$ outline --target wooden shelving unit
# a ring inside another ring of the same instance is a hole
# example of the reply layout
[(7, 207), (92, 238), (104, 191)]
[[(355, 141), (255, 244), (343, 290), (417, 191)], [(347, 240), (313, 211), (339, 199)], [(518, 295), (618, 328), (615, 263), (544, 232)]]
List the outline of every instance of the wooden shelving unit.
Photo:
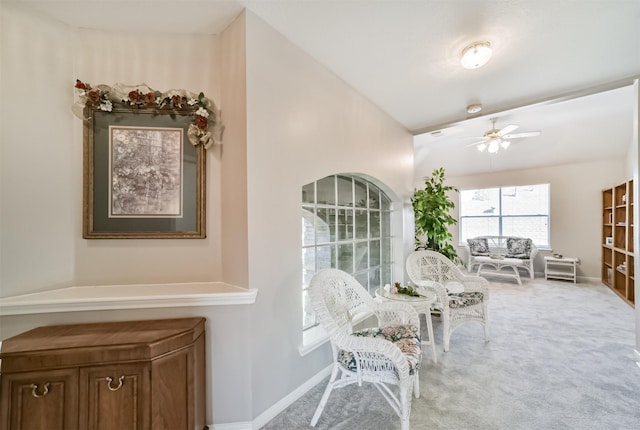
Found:
[(635, 302), (634, 291), (634, 258), (633, 235), (634, 231), (633, 218), (634, 213), (633, 190), (633, 181), (631, 180), (614, 187), (602, 190), (602, 271), (601, 276), (602, 282), (614, 291), (624, 300), (633, 306)]

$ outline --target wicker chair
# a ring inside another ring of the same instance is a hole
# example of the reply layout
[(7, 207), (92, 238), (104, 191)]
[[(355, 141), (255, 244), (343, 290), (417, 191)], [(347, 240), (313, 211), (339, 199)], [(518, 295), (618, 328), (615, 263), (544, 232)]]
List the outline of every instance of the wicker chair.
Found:
[(482, 277), (465, 275), (453, 262), (443, 255), (437, 252), (428, 250), (421, 250), (411, 253), (406, 262), (406, 269), (412, 282), (419, 286), (427, 287), (435, 290), (438, 300), (433, 304), (433, 309), (440, 311), (443, 324), (443, 341), (445, 353), (449, 350), (451, 334), (461, 325), (470, 321), (477, 321), (483, 325), (485, 341), (489, 342), (489, 334), (487, 312), (487, 302), (489, 298), (488, 281)]
[[(373, 383), (401, 419), (402, 430), (409, 430), (412, 391), (416, 398), (420, 396), (418, 371), (421, 360), (421, 354), (419, 318), (414, 308), (407, 304), (399, 302), (378, 303), (351, 275), (336, 269), (324, 269), (315, 274), (308, 289), (311, 304), (318, 321), (328, 333), (332, 347), (333, 367), (330, 379), (311, 422), (311, 427), (316, 425), (333, 389), (356, 383), (361, 386), (363, 381)], [(354, 321), (370, 315), (377, 317), (378, 326), (353, 331)]]

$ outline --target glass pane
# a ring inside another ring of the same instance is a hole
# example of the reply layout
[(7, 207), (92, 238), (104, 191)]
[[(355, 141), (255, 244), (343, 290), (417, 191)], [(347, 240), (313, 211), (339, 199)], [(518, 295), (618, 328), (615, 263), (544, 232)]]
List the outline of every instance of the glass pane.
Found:
[(338, 240), (348, 240), (353, 238), (353, 209), (338, 209), (338, 224), (337, 228), (338, 232)]
[(335, 176), (330, 176), (317, 181), (317, 204), (326, 204), (331, 205), (335, 204)]
[(353, 244), (349, 243), (350, 244), (344, 244), (338, 245), (338, 263), (337, 268), (341, 270), (345, 271), (349, 273), (353, 273)]
[(356, 239), (366, 239), (368, 236), (368, 231), (367, 210), (355, 210), (355, 219)]
[(335, 256), (333, 251), (335, 246), (331, 245), (327, 245), (325, 246), (321, 246), (317, 247), (317, 252), (316, 250), (317, 256), (316, 258), (317, 262), (317, 271), (324, 269), (331, 268), (335, 267)]
[(315, 183), (309, 183), (311, 184), (304, 185), (302, 189), (302, 202), (305, 203), (314, 203), (315, 201), (314, 190), (315, 192)]
[(325, 208), (318, 208), (317, 212), (318, 216), (316, 220), (317, 225), (316, 228), (316, 237), (317, 243), (321, 243), (334, 242), (336, 236), (335, 213), (335, 209)]
[(369, 279), (368, 272), (366, 271), (358, 273), (354, 275), (354, 277), (363, 287), (369, 291), (368, 282), (368, 277)]
[(360, 207), (367, 208), (367, 187), (366, 183), (361, 181), (357, 179), (354, 179), (355, 204), (356, 207)]
[(302, 213), (302, 246), (315, 244), (315, 232), (314, 221), (315, 217), (313, 213), (313, 209), (307, 208), (303, 208)]
[(516, 236), (528, 238), (531, 238), (536, 246), (541, 247), (549, 247), (548, 232), (548, 217), (544, 216), (534, 217), (527, 217), (521, 216), (519, 217), (503, 217), (503, 235), (508, 236)]
[(498, 215), (500, 214), (500, 188), (489, 188), (491, 189), (467, 190), (460, 190), (460, 216), (475, 216)]
[(380, 207), (379, 195), (380, 191), (377, 187), (370, 183), (369, 186), (369, 208), (375, 209), (379, 209)]
[(305, 289), (302, 293), (303, 320), (303, 329), (306, 329), (316, 325), (315, 315), (313, 313), (308, 293)]
[(502, 215), (549, 215), (549, 184), (541, 184), (539, 185), (512, 187), (506, 187), (502, 188)]
[(383, 265), (380, 269), (380, 284), (383, 286), (387, 284), (388, 284), (392, 285), (394, 281), (392, 279), (392, 270), (391, 265)]
[(369, 257), (370, 267), (376, 266), (380, 265), (380, 244), (381, 244), (379, 240), (374, 240), (376, 241), (371, 241), (369, 244)]
[(372, 238), (376, 238), (380, 237), (380, 213), (377, 211), (370, 211), (369, 214), (369, 223), (370, 233), (369, 237)]
[(374, 295), (376, 289), (380, 288), (384, 284), (381, 284), (381, 277), (380, 268), (376, 268), (370, 271), (369, 272), (369, 284), (370, 290)]
[(338, 206), (346, 206), (353, 207), (353, 190), (352, 181), (351, 177), (337, 176), (338, 192)]
[(383, 211), (380, 213), (381, 219), (381, 226), (380, 237), (390, 237), (391, 235), (391, 213), (387, 211)]
[(460, 218), (460, 241), (465, 244), (467, 239), (479, 236), (495, 235), (499, 235), (499, 217), (480, 217), (476, 218)]
[(335, 267), (352, 274), (371, 293), (384, 284), (393, 282), (392, 275), (393, 265), (391, 231), (391, 214), (392, 202), (379, 188), (362, 178), (358, 178), (345, 174), (326, 177), (302, 187), (302, 226), (303, 290), (302, 299), (304, 328), (309, 328), (318, 324), (310, 308), (306, 288), (317, 271), (327, 268)]
[(380, 209), (383, 210), (391, 210), (391, 201), (387, 196), (386, 194), (382, 193), (381, 194), (381, 202)]
[(392, 244), (391, 239), (382, 239), (381, 242), (381, 249), (382, 263), (384, 264), (388, 264), (392, 263)]
[(368, 255), (368, 242), (361, 242), (356, 244), (356, 254), (354, 264), (355, 262), (355, 271), (365, 270), (369, 268)]
[(311, 279), (316, 272), (316, 250), (313, 246), (308, 248), (303, 248), (302, 251), (303, 266), (302, 279), (305, 286), (309, 285)]

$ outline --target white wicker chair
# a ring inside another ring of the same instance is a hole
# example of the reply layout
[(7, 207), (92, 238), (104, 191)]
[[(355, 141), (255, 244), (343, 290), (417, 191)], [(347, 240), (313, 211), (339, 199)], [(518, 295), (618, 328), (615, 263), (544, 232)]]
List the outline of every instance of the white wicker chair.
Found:
[(489, 298), (488, 281), (482, 277), (465, 275), (453, 262), (443, 255), (437, 252), (428, 250), (422, 250), (411, 253), (406, 262), (406, 269), (412, 282), (419, 286), (430, 288), (435, 291), (438, 298), (433, 307), (441, 312), (443, 324), (443, 341), (445, 353), (449, 350), (451, 333), (465, 322), (474, 321), (483, 324), (485, 341), (489, 342), (489, 334), (487, 312), (487, 302)]
[[(318, 321), (328, 333), (331, 342), (333, 358), (333, 368), (329, 382), (312, 419), (311, 426), (315, 426), (333, 389), (356, 383), (369, 382), (374, 384), (401, 419), (403, 430), (409, 430), (410, 412), (413, 391), (416, 398), (420, 396), (418, 371), (421, 360), (421, 354), (419, 318), (413, 306), (400, 302), (390, 302), (378, 303), (351, 275), (336, 269), (324, 269), (315, 274), (308, 289), (311, 304)], [(365, 315), (376, 315), (378, 323), (377, 327), (354, 331), (352, 326), (355, 319)]]

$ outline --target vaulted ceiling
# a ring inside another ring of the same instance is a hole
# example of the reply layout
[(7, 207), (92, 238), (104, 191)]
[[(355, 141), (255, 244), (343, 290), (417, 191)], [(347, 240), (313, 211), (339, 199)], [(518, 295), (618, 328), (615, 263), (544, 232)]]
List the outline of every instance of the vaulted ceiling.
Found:
[[(640, 0), (547, 1), (533, 0), (305, 0), (247, 0), (153, 1), (90, 0), (78, 1), (48, 0), (2, 0), (7, 3), (19, 3), (74, 26), (119, 31), (170, 31), (211, 34), (219, 33), (245, 8), (265, 21), (414, 133), (416, 177), (428, 175), (433, 167), (444, 166), (450, 176), (624, 156), (630, 143), (633, 112), (633, 94), (629, 85), (640, 73)], [(541, 131), (540, 136), (515, 140), (509, 149), (492, 155), (481, 153), (468, 145), (491, 128), (491, 117), (496, 117), (498, 128), (511, 124), (519, 125), (518, 131)], [(462, 49), (468, 44), (480, 40), (490, 41), (494, 54), (487, 65), (475, 70), (463, 69), (459, 62)], [(483, 109), (479, 114), (469, 115), (465, 107), (472, 103), (482, 103)]]

